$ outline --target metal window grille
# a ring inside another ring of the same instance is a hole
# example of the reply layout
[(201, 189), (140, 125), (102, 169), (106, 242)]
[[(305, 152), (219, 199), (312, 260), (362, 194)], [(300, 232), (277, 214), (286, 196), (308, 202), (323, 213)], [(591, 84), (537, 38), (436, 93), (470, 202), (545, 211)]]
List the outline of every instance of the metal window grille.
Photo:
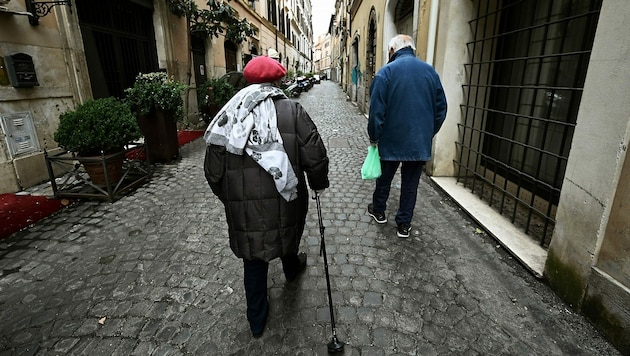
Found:
[(475, 4), (476, 16), (469, 22), (472, 40), (467, 43), (469, 62), (465, 64), (466, 82), (463, 86), (464, 102), (461, 106), (463, 120), (459, 126), (458, 157), (455, 161), (458, 181), (545, 247), (549, 244), (555, 224), (555, 213), (560, 194), (600, 9), (602, 0), (553, 0), (547, 1), (525, 0), (477, 0)]
[(143, 0), (131, 1), (117, 0), (103, 1), (75, 0), (78, 15), (80, 23), (92, 88), (94, 97), (105, 97), (109, 96), (124, 97), (124, 89), (132, 86), (138, 73), (144, 73), (158, 70), (158, 62), (155, 37), (153, 30), (153, 6), (152, 1)]

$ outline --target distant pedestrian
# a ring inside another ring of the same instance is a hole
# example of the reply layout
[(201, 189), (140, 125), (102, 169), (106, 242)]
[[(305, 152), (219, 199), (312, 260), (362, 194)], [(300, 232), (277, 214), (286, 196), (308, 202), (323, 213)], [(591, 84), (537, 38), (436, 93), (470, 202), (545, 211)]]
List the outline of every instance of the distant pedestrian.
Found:
[(251, 60), (244, 69), (244, 78), (251, 84), (237, 93), (219, 112), (209, 125), (204, 136), (207, 144), (204, 168), (206, 178), (212, 190), (224, 205), (229, 232), (230, 247), (236, 256), (243, 259), (244, 269), (244, 284), (247, 302), (247, 317), (253, 337), (260, 337), (264, 330), (269, 309), (267, 293), (267, 280), (269, 261), (279, 257), (282, 262), (284, 274), (288, 281), (295, 280), (306, 268), (306, 254), (298, 252), (307, 214), (309, 194), (306, 179), (311, 189), (321, 192), (329, 186), (327, 152), (315, 125), (308, 114), (300, 104), (287, 98), (282, 90), (272, 85), (285, 76), (286, 70), (280, 63), (266, 56), (260, 56)]
[(268, 52), (268, 57), (269, 57), (279, 62), (280, 62), (280, 56), (277, 50), (273, 49), (274, 48), (269, 48), (267, 52)]
[(368, 206), (368, 213), (378, 224), (387, 223), (386, 205), (394, 175), (401, 164), (401, 189), (399, 206), (395, 219), (397, 226), (397, 236), (403, 238), (409, 237), (419, 181), (425, 162), (431, 158), (432, 139), (442, 126), (446, 116), (447, 102), (439, 76), (433, 67), (415, 57), (415, 49), (411, 36), (399, 34), (389, 42), (389, 62), (379, 70), (372, 82), (370, 89), (370, 104), (368, 126), (368, 133), (371, 144), (378, 146), (381, 162), (382, 176), (377, 179), (372, 201)]

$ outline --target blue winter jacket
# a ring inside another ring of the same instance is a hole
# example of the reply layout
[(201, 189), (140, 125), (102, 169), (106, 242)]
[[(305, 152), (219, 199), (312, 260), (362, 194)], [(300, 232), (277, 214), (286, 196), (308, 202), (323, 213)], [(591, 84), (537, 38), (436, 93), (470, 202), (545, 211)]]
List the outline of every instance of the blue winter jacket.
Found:
[(416, 58), (411, 48), (407, 47), (399, 50), (393, 56), (389, 63), (380, 69), (373, 80), (370, 89), (370, 105), (368, 125), (368, 133), (371, 143), (378, 143), (379, 153), (382, 161), (426, 161), (431, 159), (432, 138), (439, 130), (445, 120), (447, 109), (447, 101), (438, 74), (432, 66)]

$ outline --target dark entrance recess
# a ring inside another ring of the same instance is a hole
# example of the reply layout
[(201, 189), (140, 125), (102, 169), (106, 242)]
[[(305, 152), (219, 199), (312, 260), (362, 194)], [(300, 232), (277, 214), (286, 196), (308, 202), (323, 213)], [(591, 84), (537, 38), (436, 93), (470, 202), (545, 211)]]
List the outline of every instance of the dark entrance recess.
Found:
[(376, 32), (377, 27), (376, 20), (376, 14), (374, 9), (371, 10), (368, 31), (366, 59), (365, 88), (364, 102), (363, 109), (364, 112), (369, 112), (369, 107), (370, 99), (369, 90), (373, 79), (376, 73)]
[(95, 1), (91, 0), (75, 0), (85, 50), (88, 69), (94, 98), (99, 98), (113, 96), (122, 98), (125, 89), (132, 86), (137, 74), (158, 71), (158, 66), (157, 54), (152, 15), (153, 11), (152, 0), (136, 0), (132, 1), (122, 0)]
[(225, 52), (226, 68), (226, 72), (235, 71), (237, 71), (237, 47), (233, 42), (229, 41), (225, 41), (224, 46)]
[(204, 39), (198, 36), (192, 36), (191, 43), (193, 58), (195, 78), (195, 81), (198, 85), (207, 82), (206, 59), (205, 55), (206, 51)]

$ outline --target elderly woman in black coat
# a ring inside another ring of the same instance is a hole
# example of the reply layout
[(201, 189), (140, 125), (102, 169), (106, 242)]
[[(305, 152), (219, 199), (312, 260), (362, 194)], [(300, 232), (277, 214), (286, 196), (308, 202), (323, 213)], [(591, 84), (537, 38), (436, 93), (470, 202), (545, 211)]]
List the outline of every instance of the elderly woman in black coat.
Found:
[(277, 257), (281, 259), (286, 280), (295, 280), (306, 267), (306, 254), (298, 252), (307, 214), (309, 197), (307, 182), (311, 189), (321, 192), (329, 186), (327, 152), (315, 125), (301, 104), (287, 98), (282, 91), (271, 84), (285, 77), (286, 70), (280, 63), (266, 56), (260, 56), (251, 60), (244, 69), (244, 77), (252, 84), (238, 92), (219, 112), (211, 122), (204, 136), (207, 143), (205, 162), (205, 174), (212, 191), (224, 203), (229, 232), (230, 246), (236, 256), (244, 260), (244, 281), (247, 303), (247, 316), (253, 337), (260, 337), (265, 326), (269, 308), (267, 293), (267, 275), (269, 262)]

